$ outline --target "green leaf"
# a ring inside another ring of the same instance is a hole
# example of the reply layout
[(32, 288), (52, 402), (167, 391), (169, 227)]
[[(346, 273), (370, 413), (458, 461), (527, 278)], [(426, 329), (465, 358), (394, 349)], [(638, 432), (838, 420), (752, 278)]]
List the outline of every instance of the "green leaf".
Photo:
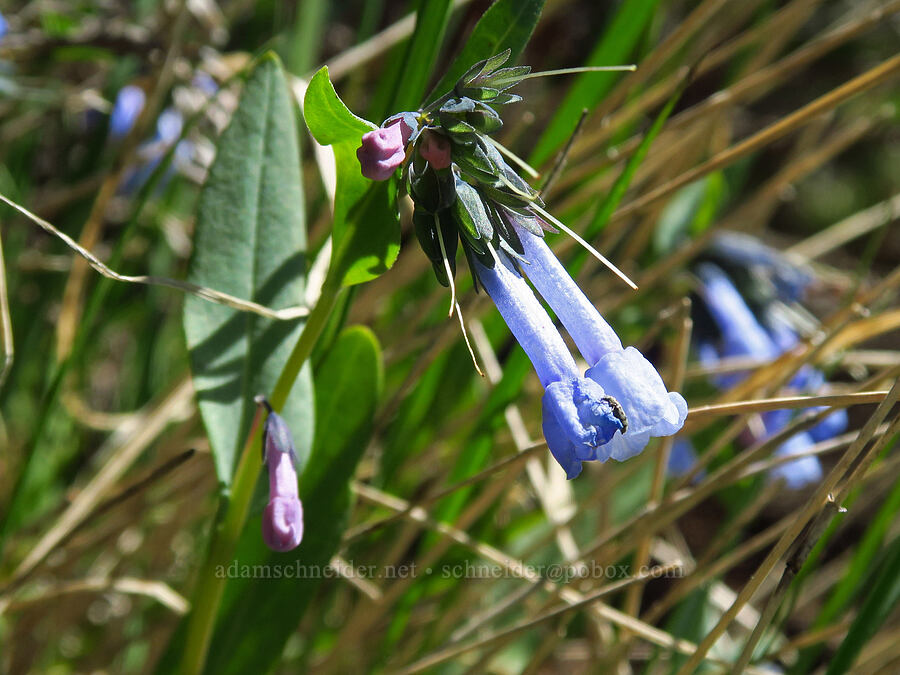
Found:
[[(307, 262), (304, 209), (295, 114), (282, 68), (275, 56), (263, 57), (250, 75), (233, 118), (219, 140), (216, 157), (199, 199), (193, 256), (188, 275), (189, 281), (276, 308), (295, 306), (303, 302)], [(254, 395), (271, 392), (300, 333), (302, 321), (275, 321), (189, 296), (185, 299), (183, 320), (200, 411), (209, 436), (219, 482), (229, 485), (255, 409)], [(293, 430), (301, 466), (306, 460), (312, 436), (312, 388), (309, 370), (302, 372), (281, 413)]]
[(363, 134), (375, 128), (373, 124), (354, 115), (339, 98), (329, 79), (327, 67), (322, 67), (311, 80), (304, 99), (303, 114), (310, 130), (319, 144), (332, 146), (335, 157), (337, 182), (333, 223), (333, 240), (334, 246), (330, 274), (348, 286), (368, 281), (375, 278), (391, 267), (399, 254), (400, 240), (399, 215), (396, 205), (396, 189), (394, 181), (374, 182), (362, 176), (356, 153)]
[(483, 14), (463, 48), (443, 77), (428, 96), (428, 101), (452, 89), (460, 77), (477, 62), (495, 56), (509, 48), (511, 53), (509, 59), (514, 62), (521, 53), (531, 36), (540, 16), (545, 0), (497, 0)]
[[(547, 127), (529, 159), (530, 164), (537, 165), (542, 163), (567, 140), (574, 130), (584, 108), (593, 109), (609, 91), (622, 73), (613, 72), (585, 73), (578, 76)], [(653, 16), (658, 0), (625, 0), (584, 65), (589, 66), (600, 66), (623, 65), (632, 55), (641, 35)]]
[[(300, 477), (300, 494), (304, 511), (304, 535), (300, 547), (289, 553), (272, 552), (262, 543), (259, 514), (249, 517), (233, 562), (220, 572), (228, 577), (221, 615), (212, 641), (205, 673), (268, 673), (278, 662), (285, 643), (299, 623), (341, 541), (351, 502), (349, 485), (369, 438), (383, 377), (381, 352), (376, 338), (369, 329), (357, 326), (344, 330), (316, 370), (316, 435), (313, 451), (306, 470)], [(245, 572), (255, 567), (269, 576), (262, 581)]]
[(317, 142), (325, 146), (348, 141), (359, 143), (361, 135), (378, 127), (373, 124), (353, 114), (338, 96), (330, 80), (327, 66), (323, 66), (311, 79), (304, 97), (303, 113), (306, 123)]
[(830, 662), (825, 675), (838, 675), (849, 670), (864, 646), (876, 633), (892, 613), (900, 599), (900, 537), (890, 544), (881, 564), (874, 575), (867, 595), (845, 638)]
[(454, 179), (457, 199), (454, 205), (454, 213), (466, 232), (474, 239), (479, 239), (483, 236), (486, 240), (491, 241), (493, 234), (493, 230), (483, 203), (476, 189), (458, 177)]

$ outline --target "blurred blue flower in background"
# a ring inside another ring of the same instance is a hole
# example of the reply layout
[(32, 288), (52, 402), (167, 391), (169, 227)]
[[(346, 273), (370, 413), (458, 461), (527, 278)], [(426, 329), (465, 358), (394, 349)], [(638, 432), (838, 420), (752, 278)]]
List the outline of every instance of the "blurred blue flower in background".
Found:
[[(691, 441), (687, 439), (679, 438), (674, 441), (668, 459), (667, 471), (671, 476), (680, 477), (687, 474), (694, 466), (697, 460), (697, 453)], [(705, 470), (701, 470), (698, 474), (698, 479), (705, 475)]]
[(141, 144), (136, 152), (140, 162), (127, 170), (119, 190), (123, 194), (133, 194), (148, 181), (173, 144), (177, 141), (173, 158), (159, 182), (159, 188), (165, 187), (175, 174), (180, 172), (191, 161), (194, 151), (194, 144), (188, 139), (177, 140), (181, 137), (184, 122), (182, 114), (174, 108), (168, 107), (160, 113), (152, 139)]
[(112, 138), (117, 140), (123, 138), (133, 127), (141, 113), (146, 101), (146, 95), (141, 87), (134, 85), (127, 85), (118, 92), (110, 116), (109, 133)]
[(0, 42), (5, 37), (8, 32), (8, 23), (2, 13), (0, 13)]
[[(703, 365), (714, 366), (724, 358), (743, 357), (774, 359), (797, 345), (800, 339), (789, 323), (777, 312), (774, 304), (767, 305), (762, 312), (763, 320), (758, 319), (728, 275), (714, 263), (703, 262), (695, 270), (700, 282), (697, 290), (704, 311), (715, 327), (715, 334), (702, 328), (697, 331), (698, 355)], [(792, 456), (842, 432), (847, 426), (846, 411), (839, 410), (808, 431), (795, 434), (775, 451), (775, 456)], [(797, 489), (822, 478), (822, 469), (818, 458), (811, 456), (781, 465), (772, 470), (772, 476), (783, 478), (789, 487)], [(768, 247), (758, 244), (726, 248), (730, 262), (748, 261), (751, 265), (776, 260), (769, 269), (778, 269), (780, 278), (787, 279), (792, 276), (774, 254), (763, 254)], [(765, 412), (761, 415), (762, 429), (754, 434), (754, 441), (764, 440), (784, 429), (792, 419), (794, 413), (790, 409)], [(810, 366), (803, 366), (790, 382), (789, 387), (803, 391), (814, 391), (824, 384), (825, 378), (821, 372)], [(713, 382), (722, 388), (730, 388), (747, 377), (743, 372), (713, 376)], [(799, 274), (790, 285), (792, 295), (800, 288)], [(723, 248), (719, 247), (715, 252), (721, 255)], [(808, 285), (809, 279), (801, 284)]]
[(737, 232), (721, 231), (713, 239), (709, 248), (709, 253), (718, 258), (729, 261), (763, 277), (772, 283), (779, 298), (794, 301), (800, 300), (815, 279), (812, 269), (791, 260), (781, 252), (765, 244), (755, 237)]

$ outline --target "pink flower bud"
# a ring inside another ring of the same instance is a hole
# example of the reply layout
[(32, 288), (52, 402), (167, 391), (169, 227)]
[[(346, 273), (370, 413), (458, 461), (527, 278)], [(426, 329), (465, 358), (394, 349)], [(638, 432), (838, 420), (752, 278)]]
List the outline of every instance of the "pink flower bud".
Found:
[(294, 462), (294, 447), (289, 428), (281, 417), (272, 411), (265, 399), (257, 399), (270, 410), (264, 426), (264, 461), (268, 467), (269, 477), (269, 501), (262, 517), (262, 532), (264, 541), (271, 549), (281, 552), (291, 550), (301, 543), (303, 532), (303, 510), (299, 499), (297, 474)]
[(270, 488), (270, 499), (265, 509), (262, 521), (262, 532), (265, 543), (273, 550), (283, 552), (293, 549), (301, 543), (303, 532), (303, 512), (297, 489), (297, 478), (291, 455), (287, 453), (278, 453), (275, 462), (275, 466), (269, 466)]
[(357, 156), (360, 162), (362, 175), (367, 178), (380, 181), (388, 179), (403, 162), (405, 158), (405, 146), (410, 136), (411, 131), (402, 120), (398, 119), (386, 127), (373, 130), (362, 136), (362, 144), (357, 150)]
[(419, 147), (419, 151), (422, 157), (435, 169), (444, 169), (450, 166), (451, 162), (451, 147), (449, 142), (444, 136), (430, 131), (425, 131)]

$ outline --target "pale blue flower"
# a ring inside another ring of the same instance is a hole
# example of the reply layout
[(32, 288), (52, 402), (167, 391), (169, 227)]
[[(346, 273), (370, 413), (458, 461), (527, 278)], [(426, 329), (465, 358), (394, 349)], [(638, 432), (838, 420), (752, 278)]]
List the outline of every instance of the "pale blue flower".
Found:
[[(685, 475), (692, 470), (697, 461), (697, 453), (691, 441), (687, 439), (679, 438), (673, 444), (669, 456), (667, 467), (667, 472), (671, 475), (677, 477)], [(701, 470), (698, 474), (698, 479), (705, 475), (705, 470)]]
[[(721, 269), (709, 263), (698, 265), (696, 273), (701, 282), (698, 292), (706, 308), (718, 327), (721, 338), (718, 344), (702, 340), (699, 346), (700, 360), (708, 366), (722, 358), (733, 357), (777, 358), (783, 350), (773, 337), (759, 322), (729, 278)], [(817, 457), (809, 456), (776, 467), (772, 472), (772, 476), (785, 478), (788, 486), (795, 489), (820, 480), (822, 476), (822, 467)], [(806, 450), (816, 443), (816, 438), (809, 432), (802, 432), (793, 435), (775, 450), (775, 456), (790, 456)], [(771, 437), (789, 424), (793, 413), (789, 410), (777, 410), (761, 414), (765, 434), (756, 441)], [(732, 386), (745, 377), (741, 373), (717, 378), (719, 386)], [(801, 379), (810, 378), (809, 374), (797, 373)], [(779, 340), (785, 341), (787, 337), (783, 332), (779, 334)]]
[(634, 347), (624, 348), (618, 336), (580, 289), (544, 241), (523, 228), (516, 226), (527, 263), (522, 265), (522, 269), (559, 318), (590, 367), (585, 376), (598, 384), (606, 395), (614, 397), (623, 408), (628, 427), (615, 434), (605, 446), (598, 448), (598, 454), (622, 461), (640, 453), (652, 437), (673, 435), (682, 427), (687, 414), (687, 405), (680, 393), (668, 392), (655, 367)]
[(145, 104), (146, 96), (144, 90), (135, 85), (127, 85), (118, 92), (110, 117), (109, 133), (112, 138), (119, 139), (123, 137), (131, 130), (141, 113)]
[(626, 425), (619, 416), (617, 403), (595, 382), (580, 376), (573, 358), (550, 318), (525, 281), (503, 261), (497, 260), (493, 268), (478, 265), (478, 278), (500, 312), (515, 337), (530, 359), (545, 390), (543, 398), (543, 431), (551, 453), (564, 469), (569, 479), (576, 477), (581, 471), (583, 461), (608, 459), (609, 453), (604, 450), (611, 438)]
[(814, 275), (808, 267), (798, 264), (779, 251), (765, 244), (754, 236), (735, 232), (722, 231), (713, 238), (709, 250), (712, 254), (731, 263), (757, 273), (770, 281), (779, 297), (785, 300), (799, 300), (814, 280)]

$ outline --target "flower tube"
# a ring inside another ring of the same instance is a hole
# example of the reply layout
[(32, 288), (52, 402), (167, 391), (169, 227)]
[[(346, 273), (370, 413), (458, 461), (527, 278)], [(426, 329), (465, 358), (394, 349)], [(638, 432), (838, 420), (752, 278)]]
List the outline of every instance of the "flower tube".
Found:
[(622, 414), (618, 403), (594, 382), (579, 375), (575, 362), (549, 317), (525, 281), (498, 259), (493, 268), (478, 265), (478, 278), (500, 312), (513, 334), (532, 362), (545, 391), (542, 401), (543, 411), (543, 431), (550, 450), (570, 480), (580, 474), (583, 461), (608, 459), (609, 455), (602, 451), (614, 434), (627, 429), (629, 421)]
[(516, 226), (528, 264), (522, 266), (524, 272), (557, 315), (575, 342), (580, 352), (591, 366), (585, 376), (600, 385), (606, 394), (615, 398), (622, 407), (628, 423), (628, 429), (614, 435), (600, 452), (621, 461), (640, 453), (652, 437), (673, 435), (682, 427), (687, 414), (687, 404), (680, 394), (668, 391), (655, 367), (634, 347), (624, 348), (617, 335), (573, 280), (542, 238)]

